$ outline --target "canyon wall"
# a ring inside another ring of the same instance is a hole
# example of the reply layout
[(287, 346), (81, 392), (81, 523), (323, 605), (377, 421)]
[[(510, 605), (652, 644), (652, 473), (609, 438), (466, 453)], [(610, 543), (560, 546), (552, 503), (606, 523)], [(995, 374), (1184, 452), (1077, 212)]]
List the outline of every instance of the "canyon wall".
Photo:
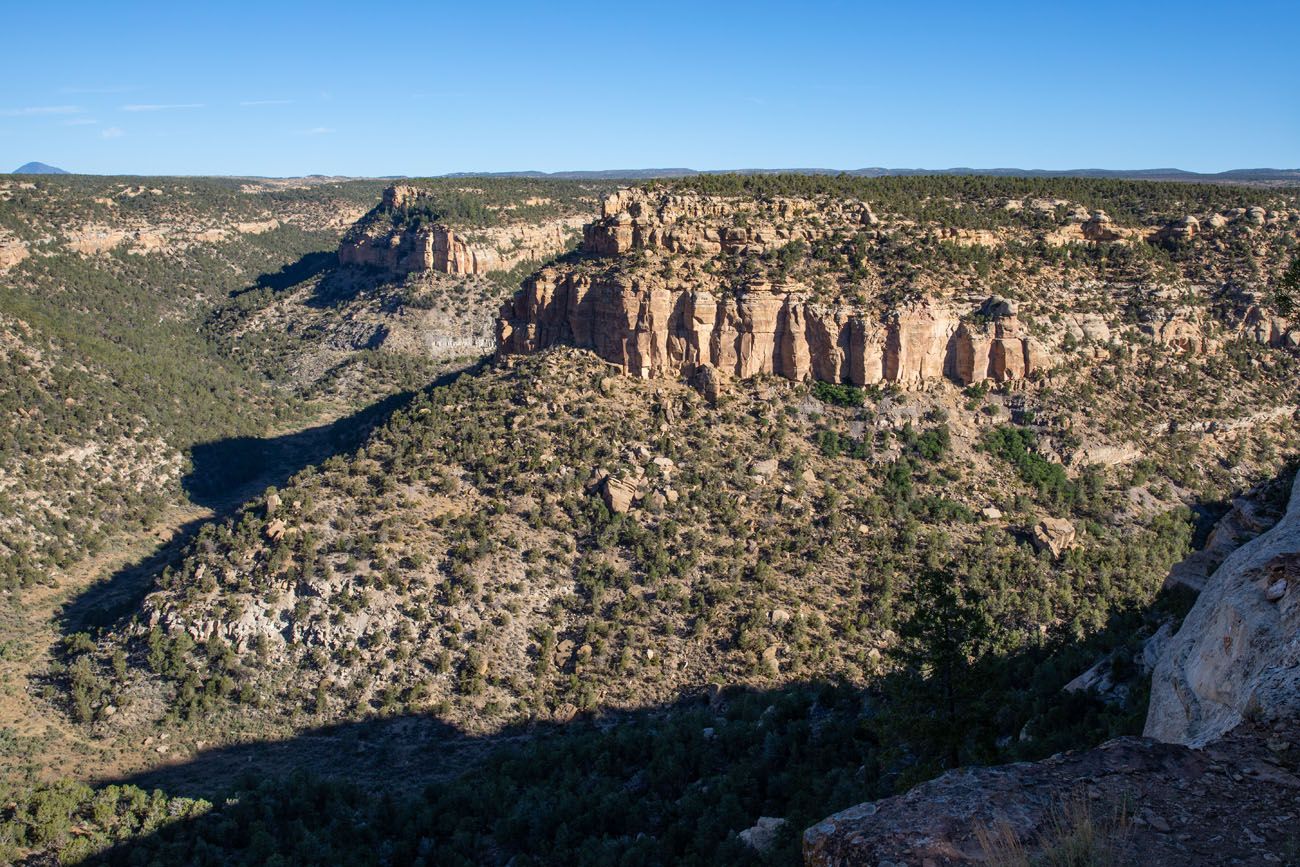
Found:
[[(590, 349), (631, 376), (690, 376), (704, 365), (740, 379), (761, 374), (864, 385), (885, 382), (915, 384), (947, 377), (961, 383), (1019, 380), (1052, 365), (1044, 346), (1024, 333), (1012, 304), (989, 301), (980, 317), (964, 317), (953, 305), (917, 301), (879, 315), (844, 303), (814, 303), (807, 287), (750, 280), (741, 291), (729, 290), (704, 267), (674, 277), (672, 271), (644, 267), (594, 274), (579, 268), (546, 268), (527, 279), (513, 299), (503, 307), (497, 333), (499, 355), (532, 353), (560, 343)], [(644, 252), (700, 264), (725, 254), (763, 254), (794, 242), (810, 243), (844, 230), (868, 230), (879, 222), (867, 203), (842, 199), (820, 201), (778, 197), (761, 202), (630, 189), (606, 197), (600, 218), (584, 227), (583, 251), (616, 260)]]
[(690, 376), (704, 364), (740, 379), (762, 374), (865, 385), (886, 382), (913, 384), (948, 377), (964, 385), (989, 379), (1000, 382), (1024, 378), (1051, 365), (1042, 344), (1023, 333), (1013, 310), (992, 317), (982, 327), (962, 320), (955, 310), (942, 304), (920, 303), (903, 306), (879, 318), (845, 307), (809, 303), (801, 290), (758, 284), (737, 295), (716, 295), (708, 290), (656, 284), (620, 276), (598, 278), (548, 267), (527, 279), (498, 320), (498, 352), (504, 355), (532, 353), (560, 343), (590, 349), (628, 374), (645, 378)]
[(469, 236), (440, 223), (412, 226), (392, 222), (391, 214), (413, 203), (421, 195), (412, 187), (396, 186), (385, 189), (380, 209), (355, 227), (342, 242), (338, 252), (340, 264), (376, 267), (397, 274), (425, 271), (433, 271), (460, 276), (482, 275), (492, 271), (508, 270), (524, 262), (545, 260), (563, 251), (586, 218), (579, 215), (564, 217), (538, 224), (517, 224), (484, 228)]
[[(583, 260), (541, 270), (502, 308), (497, 325), (498, 356), (532, 353), (560, 343), (589, 349), (628, 374), (641, 377), (689, 377), (705, 365), (726, 376), (743, 378), (762, 374), (865, 385), (886, 382), (914, 385), (944, 378), (963, 384), (1022, 380), (1056, 365), (1066, 343), (1087, 341), (1089, 358), (1105, 358), (1112, 340), (1132, 345), (1146, 340), (1176, 352), (1204, 354), (1228, 340), (1242, 338), (1274, 346), (1300, 348), (1300, 327), (1271, 314), (1255, 295), (1242, 294), (1217, 313), (1208, 304), (1218, 289), (1181, 286), (1152, 290), (1136, 324), (1119, 322), (1115, 298), (1087, 297), (1096, 287), (1061, 286), (1038, 292), (1034, 300), (1035, 324), (1049, 329), (1044, 340), (1031, 335), (1012, 301), (987, 296), (970, 284), (943, 291), (931, 286), (892, 285), (889, 289), (920, 299), (888, 306), (870, 297), (882, 288), (861, 270), (853, 283), (801, 278), (799, 268), (811, 261), (834, 262), (840, 276), (863, 264), (865, 249), (884, 244), (897, 256), (922, 256), (936, 241), (909, 220), (882, 222), (866, 202), (839, 197), (724, 196), (633, 187), (605, 197), (599, 217), (583, 228)], [(1199, 222), (1190, 216), (1160, 230), (1119, 228), (1100, 210), (1081, 223), (1085, 230), (1072, 243), (1102, 243), (1117, 238), (1192, 237)], [(414, 252), (399, 245), (390, 255), (440, 260), (449, 243), (433, 236)], [(1005, 239), (988, 229), (984, 243), (993, 250)], [(1205, 305), (1188, 305), (1187, 293), (1205, 298)]]

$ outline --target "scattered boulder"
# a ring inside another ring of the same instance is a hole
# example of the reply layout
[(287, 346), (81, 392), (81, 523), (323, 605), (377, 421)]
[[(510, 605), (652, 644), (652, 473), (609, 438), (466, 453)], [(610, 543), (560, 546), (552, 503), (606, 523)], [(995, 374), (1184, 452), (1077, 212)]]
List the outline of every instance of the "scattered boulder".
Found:
[(633, 506), (636, 496), (636, 488), (634, 484), (611, 476), (606, 476), (600, 486), (601, 497), (608, 509), (615, 514), (623, 514), (628, 512)]
[(1018, 315), (1019, 306), (1016, 301), (995, 295), (987, 299), (980, 309), (981, 313), (991, 319), (1013, 318)]
[(779, 656), (779, 645), (770, 645), (762, 652), (762, 660), (764, 667), (770, 675), (774, 676), (779, 674), (780, 669)]
[(1032, 536), (1035, 546), (1041, 550), (1048, 550), (1053, 557), (1058, 559), (1070, 548), (1076, 543), (1076, 531), (1072, 523), (1066, 519), (1046, 517), (1039, 520), (1032, 529)]
[(1189, 215), (1164, 225), (1154, 235), (1154, 240), (1161, 240), (1184, 241), (1189, 240), (1200, 231), (1200, 221), (1194, 216)]
[(739, 833), (738, 838), (751, 848), (760, 853), (766, 853), (772, 849), (777, 835), (781, 828), (785, 826), (787, 821), (783, 818), (767, 817), (760, 817), (754, 826)]
[(719, 399), (722, 385), (720, 375), (717, 369), (710, 364), (705, 363), (698, 366), (690, 381), (691, 385), (700, 393), (711, 406), (716, 406)]
[(266, 538), (272, 541), (278, 541), (283, 538), (286, 532), (287, 528), (286, 522), (282, 519), (272, 519), (266, 526), (264, 531)]

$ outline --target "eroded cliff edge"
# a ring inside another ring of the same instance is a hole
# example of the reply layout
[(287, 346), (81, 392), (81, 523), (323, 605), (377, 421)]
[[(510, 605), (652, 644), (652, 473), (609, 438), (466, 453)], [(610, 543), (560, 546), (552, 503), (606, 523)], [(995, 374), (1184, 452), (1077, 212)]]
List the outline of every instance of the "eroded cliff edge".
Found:
[[(890, 214), (879, 218), (866, 202), (831, 196), (748, 198), (637, 188), (618, 191), (604, 199), (600, 217), (583, 228), (582, 256), (548, 266), (528, 278), (501, 313), (497, 325), (498, 355), (526, 354), (561, 343), (589, 349), (627, 374), (642, 377), (689, 377), (709, 367), (725, 378), (764, 375), (865, 385), (889, 382), (909, 386), (946, 379), (960, 384), (1016, 382), (1047, 373), (1083, 343), (1094, 358), (1104, 358), (1111, 347), (1149, 341), (1188, 352), (1209, 352), (1230, 335), (1271, 345), (1300, 346), (1300, 330), (1236, 287), (1051, 282), (1043, 268), (1021, 299), (1005, 297), (993, 288), (1006, 280), (974, 281), (937, 267), (909, 267), (939, 253), (954, 259), (988, 256), (1007, 262), (1029, 250), (1062, 249), (1061, 261), (1104, 242), (1139, 251), (1201, 231), (1194, 216), (1144, 229), (1098, 230), (1113, 224), (1104, 213), (1070, 212), (1053, 232), (938, 230)], [(1243, 215), (1233, 232), (1258, 231)]]
[(380, 204), (356, 223), (343, 239), (338, 252), (340, 264), (370, 266), (395, 274), (429, 271), (461, 276), (484, 275), (494, 271), (507, 271), (522, 263), (543, 261), (563, 251), (576, 237), (577, 231), (587, 219), (586, 214), (561, 214), (540, 222), (512, 221), (471, 231), (453, 229), (443, 218), (436, 203), (416, 186), (394, 185), (384, 190)]
[[(719, 272), (712, 261), (725, 254), (765, 255), (784, 250), (804, 251), (829, 238), (879, 222), (866, 203), (851, 201), (817, 202), (787, 198), (765, 203), (728, 201), (724, 198), (624, 190), (604, 199), (601, 218), (584, 227), (583, 249), (594, 256), (618, 258), (632, 267), (603, 272), (561, 266), (545, 268), (528, 278), (503, 311), (497, 327), (500, 354), (530, 353), (561, 343), (589, 349), (629, 374), (643, 377), (690, 376), (705, 365), (740, 379), (762, 374), (864, 385), (884, 382), (917, 383), (947, 377), (961, 383), (1019, 380), (1052, 366), (1048, 350), (1021, 326), (1014, 302), (990, 297), (965, 305), (916, 297), (885, 307), (817, 301), (818, 287)], [(644, 267), (646, 252), (681, 259), (656, 270)]]

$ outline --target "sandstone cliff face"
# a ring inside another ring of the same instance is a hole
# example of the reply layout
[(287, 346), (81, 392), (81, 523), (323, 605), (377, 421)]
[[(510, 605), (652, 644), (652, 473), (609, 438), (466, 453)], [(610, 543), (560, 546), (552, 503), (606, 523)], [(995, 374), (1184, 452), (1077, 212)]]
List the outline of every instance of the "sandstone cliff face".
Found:
[(691, 376), (703, 364), (740, 379), (762, 374), (865, 385), (886, 382), (916, 384), (948, 377), (962, 384), (1022, 379), (1052, 365), (1045, 347), (1022, 332), (1014, 313), (982, 327), (961, 320), (953, 307), (923, 302), (900, 307), (880, 318), (845, 307), (810, 304), (801, 289), (758, 284), (739, 294), (720, 297), (707, 290), (650, 283), (621, 277), (599, 278), (548, 268), (529, 278), (505, 308), (498, 324), (498, 349), (501, 354), (527, 354), (561, 343), (589, 349), (629, 374), (645, 378)]
[[(950, 303), (926, 301), (905, 304), (880, 315), (845, 304), (813, 303), (808, 287), (753, 280), (734, 292), (699, 270), (681, 278), (650, 270), (599, 274), (550, 267), (530, 277), (502, 311), (498, 326), (498, 353), (504, 355), (532, 353), (560, 343), (587, 348), (632, 376), (690, 376), (705, 365), (739, 379), (762, 374), (865, 385), (886, 382), (916, 384), (948, 377), (960, 383), (1019, 380), (1050, 367), (1053, 359), (1038, 341), (1024, 333), (1014, 309), (1003, 306), (970, 322)], [(584, 251), (613, 258), (644, 250), (707, 257), (727, 252), (764, 252), (795, 241), (809, 242), (843, 225), (870, 226), (878, 221), (866, 203), (847, 201), (822, 206), (811, 220), (800, 221), (815, 208), (812, 202), (777, 198), (757, 218), (736, 226), (735, 206), (718, 197), (645, 193), (627, 189), (605, 199), (601, 218), (584, 228)]]
[(1274, 527), (1232, 553), (1210, 577), (1192, 609), (1155, 668), (1145, 735), (1162, 740), (1198, 746), (1211, 742), (1248, 718), (1283, 719), (1300, 714), (1300, 480), (1297, 476), (1286, 514)]
[(562, 251), (584, 220), (581, 216), (566, 217), (535, 225), (523, 224), (487, 228), (477, 233), (473, 239), (440, 223), (411, 226), (393, 223), (390, 215), (417, 202), (421, 195), (413, 187), (396, 186), (385, 189), (380, 209), (349, 232), (339, 247), (339, 264), (376, 267), (396, 274), (431, 271), (461, 276), (482, 275), (492, 271), (508, 270), (523, 262), (544, 260)]

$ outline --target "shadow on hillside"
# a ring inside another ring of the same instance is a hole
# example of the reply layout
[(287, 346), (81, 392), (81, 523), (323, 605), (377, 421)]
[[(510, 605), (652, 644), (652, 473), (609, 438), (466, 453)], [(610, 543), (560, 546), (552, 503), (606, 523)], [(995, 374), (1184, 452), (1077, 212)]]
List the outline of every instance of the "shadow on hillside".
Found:
[[(801, 828), (831, 811), (880, 795), (873, 771), (861, 772), (874, 747), (858, 722), (862, 706), (858, 690), (842, 685), (802, 683), (776, 690), (733, 688), (710, 700), (702, 693), (632, 711), (521, 725), (487, 736), (473, 736), (423, 713), (309, 729), (287, 741), (235, 745), (203, 751), (182, 762), (99, 784), (130, 784), (175, 796), (202, 797), (220, 806), (208, 814), (176, 822), (148, 837), (120, 842), (102, 856), (103, 863), (192, 863), (201, 852), (209, 863), (262, 863), (278, 851), (286, 863), (506, 863), (515, 849), (529, 863), (571, 863), (572, 848), (592, 845), (610, 852), (659, 844), (651, 834), (674, 838), (664, 849), (696, 846), (718, 857), (706, 863), (759, 864), (735, 835), (765, 814), (788, 817), (781, 854), (795, 854)], [(654, 856), (631, 861), (582, 859), (582, 863), (674, 863)], [(272, 843), (260, 852), (247, 821), (261, 828)]]
[[(134, 611), (165, 567), (177, 563), (188, 543), (208, 521), (220, 520), (234, 513), (242, 504), (270, 486), (278, 487), (304, 469), (360, 447), (374, 429), (384, 424), (392, 414), (406, 406), (419, 392), (410, 391), (392, 395), (352, 414), (329, 423), (275, 437), (235, 437), (194, 445), (190, 452), (192, 470), (182, 479), (182, 486), (191, 501), (214, 511), (214, 516), (188, 522), (149, 555), (116, 571), (110, 578), (93, 585), (64, 605), (60, 616), (62, 633), (66, 635), (85, 630), (109, 626)], [(476, 367), (447, 373), (430, 384), (428, 388), (445, 386)]]
[[(805, 681), (770, 690), (739, 686), (688, 693), (675, 702), (628, 711), (580, 715), (571, 722), (531, 722), (477, 737), (424, 713), (333, 724), (303, 731), (289, 740), (223, 746), (111, 782), (211, 800), (218, 807), (206, 815), (175, 823), (153, 836), (119, 843), (104, 856), (105, 863), (123, 864), (206, 856), (206, 863), (256, 863), (278, 854), (289, 863), (327, 848), (337, 864), (384, 852), (382, 863), (573, 863), (796, 863), (801, 830), (835, 811), (897, 792), (942, 769), (924, 765), (925, 746), (881, 740), (900, 729), (906, 739), (932, 728), (904, 718), (881, 724), (896, 696), (913, 693), (912, 674), (892, 674), (870, 693), (848, 684)], [(1032, 757), (1010, 751), (986, 755), (983, 745), (1008, 740), (1031, 719), (1067, 715), (1075, 725), (1073, 746), (1090, 746), (1112, 734), (1094, 706), (1092, 728), (1078, 727), (1087, 697), (1061, 693), (1061, 686), (1095, 660), (1104, 647), (1060, 644), (1048, 653), (1041, 647), (977, 664), (970, 673), (986, 693), (961, 715), (977, 729), (965, 733), (964, 764)], [(764, 815), (788, 819), (771, 856), (760, 861), (736, 836)], [(941, 713), (932, 704), (919, 712), (942, 725)], [(1129, 628), (1117, 618), (1111, 628)]]
[(338, 262), (338, 254), (333, 251), (314, 251), (304, 255), (297, 261), (284, 266), (278, 272), (260, 275), (254, 287), (270, 289), (277, 292), (293, 287), (334, 267)]
[(319, 309), (335, 307), (355, 298), (364, 291), (394, 281), (394, 277), (373, 266), (340, 265), (336, 251), (313, 251), (303, 255), (297, 260), (284, 266), (277, 272), (262, 274), (252, 285), (231, 291), (230, 298), (234, 299), (261, 290), (268, 290), (276, 294), (284, 293), (316, 278), (311, 294), (306, 300), (307, 306)]
[(333, 267), (324, 273), (305, 302), (308, 307), (319, 309), (335, 308), (358, 297), (362, 293), (389, 283), (399, 282), (401, 278), (384, 272), (378, 268), (367, 266), (346, 265)]
[(237, 299), (246, 294), (264, 289), (277, 293), (283, 292), (327, 272), (338, 269), (338, 254), (333, 251), (313, 251), (305, 254), (295, 261), (285, 265), (275, 272), (262, 274), (250, 285), (243, 288), (232, 290), (229, 294), (230, 299)]
[(64, 604), (59, 615), (61, 633), (66, 636), (85, 631), (103, 628), (127, 616), (138, 607), (141, 600), (152, 586), (155, 579), (166, 567), (178, 561), (189, 542), (210, 518), (199, 518), (187, 522), (176, 529), (175, 533), (147, 556), (118, 570), (107, 579), (94, 584)]
[[(192, 469), (182, 480), (182, 487), (192, 502), (222, 512), (246, 500), (268, 486), (279, 486), (307, 466), (321, 462), (333, 455), (353, 450), (358, 447), (375, 427), (383, 424), (392, 413), (407, 405), (417, 392), (402, 392), (383, 399), (354, 413), (331, 422), (276, 437), (235, 437), (194, 445), (190, 451)], [(450, 374), (433, 385), (440, 385), (452, 381), (458, 374)]]

